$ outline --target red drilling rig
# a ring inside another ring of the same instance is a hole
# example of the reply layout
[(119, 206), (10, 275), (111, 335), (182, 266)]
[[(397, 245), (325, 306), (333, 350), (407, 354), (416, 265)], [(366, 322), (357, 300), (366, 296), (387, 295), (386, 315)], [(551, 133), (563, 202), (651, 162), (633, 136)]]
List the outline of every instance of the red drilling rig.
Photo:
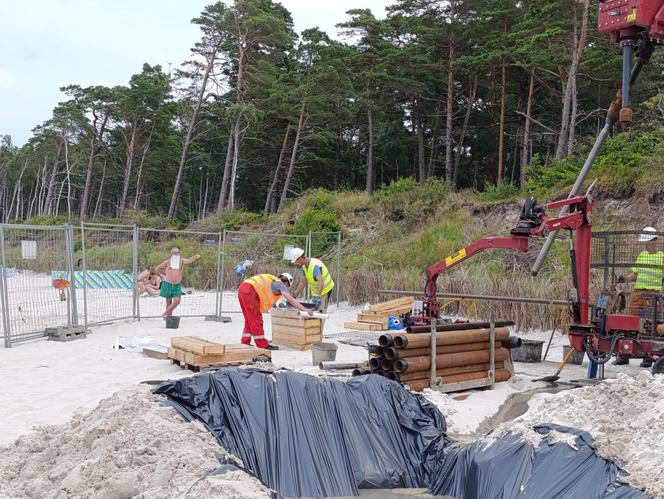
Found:
[[(656, 46), (664, 44), (664, 0), (607, 0), (599, 2), (598, 31), (610, 33), (612, 42), (620, 45), (623, 51), (623, 72), (622, 85), (608, 111), (605, 122), (567, 199), (539, 206), (532, 197), (526, 201), (519, 221), (508, 237), (485, 237), (428, 268), (422, 314), (408, 318), (412, 324), (431, 325), (440, 314), (440, 304), (437, 299), (437, 278), (442, 273), (486, 249), (511, 249), (524, 251), (528, 249), (530, 238), (546, 236), (546, 240), (531, 271), (532, 275), (537, 275), (550, 250), (559, 230), (568, 230), (572, 241), (570, 252), (573, 288), (568, 299), (571, 322), (569, 329), (570, 343), (575, 350), (586, 353), (591, 360), (587, 377), (595, 378), (599, 365), (603, 372), (603, 365), (614, 355), (639, 358), (654, 362), (653, 373), (664, 372), (664, 330), (662, 314), (662, 294), (653, 295), (651, 309), (638, 315), (615, 313), (608, 308), (610, 288), (606, 278), (611, 267), (614, 278), (616, 268), (630, 268), (629, 262), (616, 262), (615, 255), (610, 265), (606, 249), (604, 266), (592, 263), (591, 246), (591, 224), (592, 198), (590, 194), (580, 195), (583, 184), (604, 142), (618, 122), (623, 130), (632, 124), (631, 89), (644, 65), (648, 63)], [(590, 285), (591, 267), (604, 269), (604, 288), (595, 305), (590, 305)], [(634, 234), (616, 233), (613, 248), (624, 246)], [(556, 217), (549, 215), (550, 210), (560, 210)]]

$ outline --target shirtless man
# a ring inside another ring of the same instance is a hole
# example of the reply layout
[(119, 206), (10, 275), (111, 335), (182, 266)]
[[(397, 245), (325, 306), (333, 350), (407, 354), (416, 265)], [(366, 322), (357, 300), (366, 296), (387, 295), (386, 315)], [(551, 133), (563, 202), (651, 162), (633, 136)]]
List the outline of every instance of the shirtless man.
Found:
[(189, 258), (181, 258), (179, 248), (173, 248), (171, 251), (171, 257), (157, 266), (155, 270), (163, 275), (164, 279), (161, 285), (160, 296), (166, 299), (166, 308), (162, 318), (172, 316), (173, 312), (180, 304), (182, 292), (181, 287), (184, 266), (193, 263), (199, 259), (201, 255), (195, 255)]

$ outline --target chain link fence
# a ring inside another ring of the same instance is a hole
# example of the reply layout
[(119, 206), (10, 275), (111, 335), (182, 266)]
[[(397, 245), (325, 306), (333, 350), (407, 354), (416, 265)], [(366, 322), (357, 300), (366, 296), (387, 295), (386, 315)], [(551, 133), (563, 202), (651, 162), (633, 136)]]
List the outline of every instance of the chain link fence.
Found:
[(71, 281), (72, 267), (72, 226), (47, 226), (13, 225), (1, 224), (0, 229), (0, 285), (2, 322), (4, 333), (4, 345), (9, 348), (14, 343), (44, 336), (46, 327), (54, 327), (77, 323), (76, 289), (65, 284)]
[(185, 260), (198, 254), (198, 259), (184, 266), (182, 282), (183, 292), (180, 305), (173, 315), (221, 320), (223, 315), (241, 313), (237, 296), (238, 286), (247, 278), (256, 274), (289, 272), (295, 276), (295, 285), (304, 278), (301, 271), (293, 266), (288, 258), (292, 248), (301, 247), (307, 256), (319, 258), (325, 262), (335, 281), (334, 299), (338, 302), (341, 279), (340, 253), (341, 235), (335, 232), (319, 232), (299, 235), (227, 230), (220, 233), (179, 230), (140, 228), (136, 226), (89, 223), (82, 223), (79, 228), (70, 225), (40, 226), (0, 224), (0, 316), (6, 348), (22, 341), (46, 336), (46, 328), (82, 324), (86, 327), (125, 319), (160, 318), (165, 309), (165, 300), (159, 296), (159, 284), (163, 277), (157, 268), (169, 258), (172, 248), (177, 247)]

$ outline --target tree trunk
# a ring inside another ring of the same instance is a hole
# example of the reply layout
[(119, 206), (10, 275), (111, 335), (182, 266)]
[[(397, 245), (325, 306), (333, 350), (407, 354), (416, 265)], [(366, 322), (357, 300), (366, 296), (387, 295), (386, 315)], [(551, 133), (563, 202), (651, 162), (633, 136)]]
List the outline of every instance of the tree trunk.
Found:
[(139, 209), (141, 193), (142, 189), (142, 185), (141, 185), (145, 159), (148, 151), (151, 144), (151, 140), (153, 136), (155, 125), (154, 121), (153, 121), (150, 132), (147, 139), (142, 152), (141, 159), (138, 170), (137, 174), (136, 189), (135, 197), (133, 205), (133, 209), (135, 210)]
[(373, 105), (371, 100), (369, 100), (367, 108), (368, 130), (368, 142), (367, 163), (367, 167), (366, 190), (367, 194), (372, 195), (374, 191), (374, 179), (375, 175), (374, 170), (374, 130), (372, 106)]
[(93, 172), (99, 146), (103, 138), (108, 119), (108, 114), (105, 115), (98, 133), (96, 129), (91, 140), (91, 149), (87, 167), (85, 184), (82, 201), (80, 207), (80, 217), (82, 221), (87, 217), (87, 211), (90, 198)]
[(295, 165), (298, 152), (302, 129), (304, 125), (306, 108), (306, 104), (304, 101), (301, 106), (298, 124), (291, 154), (289, 166), (282, 190), (282, 193), (277, 211), (280, 212), (283, 208), (287, 199), (291, 181), (294, 173)]
[(53, 215), (52, 209), (53, 197), (55, 193), (55, 189), (56, 181), (58, 173), (58, 166), (60, 158), (64, 145), (64, 141), (60, 141), (57, 148), (55, 160), (54, 160), (49, 180), (45, 203), (45, 210), (47, 215)]
[(240, 121), (243, 117), (240, 115), (237, 119), (233, 134), (233, 152), (230, 176), (229, 181), (228, 203), (227, 205), (230, 210), (235, 210), (235, 192), (236, 188), (237, 172), (239, 161), (239, 153), (240, 141), (242, 133), (240, 129)]
[(531, 137), (531, 128), (532, 124), (531, 117), (535, 83), (535, 71), (533, 68), (530, 73), (530, 79), (525, 118), (523, 140), (521, 156), (520, 177), (519, 185), (522, 190), (525, 189), (526, 179), (526, 166), (530, 163), (529, 148)]
[(234, 126), (232, 130), (229, 130), (229, 135), (224, 170), (218, 203), (217, 212), (220, 213), (224, 210), (227, 196), (229, 180), (231, 169), (233, 154), (233, 134)]
[(419, 183), (423, 185), (426, 181), (427, 178), (425, 166), (424, 136), (423, 125), (423, 121), (421, 116), (418, 116), (416, 121), (417, 125), (418, 156)]
[(118, 208), (118, 217), (122, 217), (124, 214), (129, 188), (133, 163), (134, 152), (136, 140), (138, 133), (138, 124), (136, 119), (132, 125), (131, 136), (127, 148), (127, 154), (124, 172), (123, 190)]
[(208, 59), (204, 74), (201, 83), (201, 87), (198, 93), (197, 98), (192, 114), (191, 120), (188, 127), (184, 142), (178, 169), (168, 213), (168, 218), (173, 219), (177, 212), (177, 207), (178, 203), (187, 163), (189, 150), (191, 144), (196, 123), (205, 95), (208, 80), (216, 58), (216, 53), (213, 52)]
[(501, 100), (500, 113), (499, 136), (498, 166), (497, 171), (497, 184), (502, 183), (504, 174), (504, 161), (505, 139), (505, 125), (506, 103), (506, 61), (503, 59), (501, 67)]
[(93, 213), (93, 219), (98, 219), (99, 217), (101, 206), (102, 201), (105, 178), (106, 165), (106, 161), (104, 161), (102, 172), (102, 177), (100, 183), (100, 185), (94, 212)]
[(282, 144), (276, 167), (274, 172), (272, 181), (267, 194), (264, 211), (266, 214), (270, 212), (270, 208), (273, 204), (272, 201), (275, 194), (278, 182), (279, 176), (286, 150), (288, 145), (288, 141), (290, 132), (290, 124), (288, 124), (286, 130)]
[(436, 113), (433, 130), (432, 129), (431, 147), (431, 151), (429, 159), (428, 169), (427, 173), (427, 177), (432, 177), (435, 173), (435, 164), (436, 158), (438, 151), (438, 140), (441, 105), (440, 100), (436, 107)]
[(467, 133), (472, 112), (476, 99), (478, 84), (478, 78), (474, 77), (472, 80), (465, 114), (454, 159), (454, 167), (452, 185), (455, 190), (458, 184), (458, 172), (459, 172), (461, 156), (463, 152), (464, 143)]
[[(574, 28), (574, 43), (572, 55), (572, 60), (568, 71), (566, 84), (564, 90), (563, 103), (561, 121), (561, 126), (556, 149), (556, 158), (561, 159), (565, 157), (569, 149), (572, 108), (574, 98), (573, 94), (576, 93), (576, 82), (579, 65), (583, 54), (587, 39), (589, 11), (590, 0), (583, 0), (583, 9), (580, 35), (577, 38), (576, 19), (576, 11), (574, 14), (575, 27)], [(576, 3), (573, 8), (576, 9)]]
[(573, 82), (574, 88), (572, 95), (572, 100), (570, 122), (567, 151), (567, 155), (571, 155), (573, 151), (574, 143), (575, 131), (577, 115), (578, 110), (577, 101), (578, 94), (577, 91), (577, 85), (576, 81)]
[(448, 67), (447, 92), (446, 121), (446, 126), (445, 145), (446, 149), (445, 156), (445, 164), (446, 180), (448, 184), (453, 185), (454, 176), (452, 158), (453, 143), (452, 139), (453, 129), (453, 114), (454, 92), (454, 79), (455, 75), (453, 63), (455, 59), (456, 45), (454, 33), (451, 33), (449, 37)]

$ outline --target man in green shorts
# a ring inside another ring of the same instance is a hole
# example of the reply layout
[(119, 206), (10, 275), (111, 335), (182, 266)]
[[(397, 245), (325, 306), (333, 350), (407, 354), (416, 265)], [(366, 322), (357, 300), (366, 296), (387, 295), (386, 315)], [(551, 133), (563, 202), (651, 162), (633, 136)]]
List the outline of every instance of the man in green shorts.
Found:
[(171, 316), (173, 312), (180, 304), (182, 292), (181, 287), (184, 266), (193, 263), (199, 259), (200, 255), (195, 255), (189, 258), (181, 258), (179, 248), (173, 248), (171, 251), (171, 257), (157, 266), (155, 270), (159, 273), (163, 275), (163, 279), (160, 290), (160, 296), (166, 299), (166, 308), (162, 317), (165, 318)]

